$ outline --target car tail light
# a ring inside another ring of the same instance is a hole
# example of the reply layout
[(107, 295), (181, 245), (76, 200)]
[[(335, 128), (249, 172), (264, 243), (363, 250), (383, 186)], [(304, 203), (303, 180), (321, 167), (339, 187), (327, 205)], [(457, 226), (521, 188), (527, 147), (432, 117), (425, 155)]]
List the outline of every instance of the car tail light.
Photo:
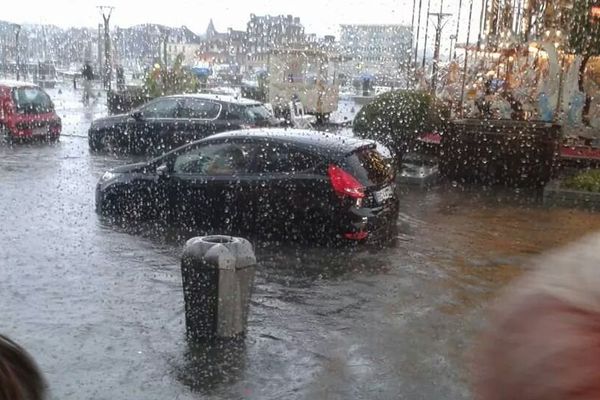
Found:
[(341, 197), (348, 197), (356, 199), (361, 199), (365, 197), (364, 186), (355, 178), (349, 173), (345, 171), (341, 168), (335, 165), (330, 165), (328, 169), (328, 173), (333, 188), (337, 195)]
[(364, 231), (360, 231), (358, 232), (353, 232), (345, 233), (344, 236), (346, 239), (353, 240), (363, 240), (367, 238), (368, 236), (368, 232)]

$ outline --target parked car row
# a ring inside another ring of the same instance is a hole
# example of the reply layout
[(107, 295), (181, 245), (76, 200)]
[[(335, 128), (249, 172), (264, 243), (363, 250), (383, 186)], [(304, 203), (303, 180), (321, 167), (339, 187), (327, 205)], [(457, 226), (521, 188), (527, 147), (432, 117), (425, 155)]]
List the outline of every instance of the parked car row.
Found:
[[(96, 209), (100, 214), (130, 218), (166, 218), (169, 223), (180, 223), (207, 233), (256, 233), (283, 238), (292, 235), (298, 238), (357, 241), (389, 238), (394, 230), (398, 213), (398, 198), (395, 186), (395, 170), (373, 142), (314, 131), (275, 128), (279, 123), (262, 103), (237, 97), (209, 94), (158, 97), (130, 113), (98, 119), (91, 124), (88, 138), (91, 151), (108, 150), (157, 155), (149, 161), (116, 168), (105, 173), (96, 187)], [(33, 84), (13, 81), (0, 81), (0, 135), (10, 140), (38, 138), (58, 140), (62, 126), (50, 96), (41, 88)]]
[(62, 127), (61, 119), (57, 114), (53, 103), (49, 95), (37, 85), (18, 81), (0, 80), (0, 138), (9, 141), (26, 139), (41, 138), (53, 141), (58, 140)]

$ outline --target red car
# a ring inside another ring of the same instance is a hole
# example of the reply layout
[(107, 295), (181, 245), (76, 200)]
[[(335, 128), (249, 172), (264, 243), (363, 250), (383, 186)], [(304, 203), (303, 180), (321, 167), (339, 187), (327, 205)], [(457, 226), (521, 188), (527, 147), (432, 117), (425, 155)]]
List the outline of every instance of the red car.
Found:
[(54, 105), (48, 94), (39, 87), (31, 83), (4, 80), (0, 80), (0, 138), (10, 140), (42, 138), (54, 141), (59, 138), (62, 127), (61, 120), (55, 111)]

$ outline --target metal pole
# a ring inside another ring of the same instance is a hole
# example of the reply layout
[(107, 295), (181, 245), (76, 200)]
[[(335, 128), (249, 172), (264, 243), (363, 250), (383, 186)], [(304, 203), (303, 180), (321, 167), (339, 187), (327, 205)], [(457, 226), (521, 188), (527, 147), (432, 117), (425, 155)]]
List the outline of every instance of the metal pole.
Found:
[(420, 34), (420, 30), (421, 20), (422, 0), (419, 0), (419, 11), (417, 27), (417, 35), (416, 40), (414, 60), (415, 68), (417, 67), (417, 63), (418, 53)]
[(16, 30), (15, 34), (15, 38), (16, 60), (16, 81), (20, 80), (20, 53), (19, 42), (19, 38), (21, 27), (20, 25), (15, 25), (15, 30)]
[(488, 20), (487, 16), (489, 4), (488, 0), (482, 0), (482, 3), (483, 1), (485, 5), (483, 7), (483, 32), (485, 32), (487, 28)]
[(453, 50), (453, 59), (456, 59), (456, 45), (458, 42), (459, 33), (460, 21), (462, 6), (462, 0), (459, 0), (456, 29), (455, 38), (456, 40), (454, 44), (454, 48), (452, 49), (451, 47), (451, 53)]
[(411, 50), (414, 45), (414, 38), (415, 40), (414, 33), (414, 26), (415, 18), (416, 4), (416, 0), (413, 0), (413, 7), (411, 25)]
[(426, 22), (426, 28), (424, 38), (425, 39), (424, 44), (423, 50), (422, 65), (423, 71), (425, 68), (426, 54), (427, 44), (428, 34), (429, 18), (430, 10), (431, 0), (428, 0), (428, 5), (426, 17), (427, 21)]
[(106, 85), (106, 89), (111, 90), (111, 56), (110, 39), (109, 26), (110, 14), (108, 18), (104, 18), (104, 39), (105, 43), (104, 47), (105, 53), (105, 63)]
[[(411, 25), (411, 52), (415, 45), (414, 25), (415, 21), (416, 1), (417, 0), (413, 0), (413, 7)], [(409, 68), (410, 60), (408, 60), (407, 66), (406, 87), (407, 91), (409, 88), (410, 79), (408, 78), (410, 67)]]
[(518, 0), (517, 7), (517, 12), (516, 19), (514, 22), (514, 31), (516, 35), (519, 35), (520, 33), (520, 25), (522, 5), (522, 0)]
[[(107, 90), (111, 90), (112, 71), (111, 58), (110, 32), (109, 25), (112, 12), (115, 7), (109, 6), (97, 6), (101, 12), (104, 23), (104, 35), (105, 65), (105, 69), (104, 73), (105, 79), (104, 85)], [(108, 13), (105, 13), (105, 10), (108, 10)]]
[(98, 67), (98, 73), (100, 73), (102, 78), (103, 85), (105, 85), (105, 78), (104, 73), (101, 73), (103, 64), (102, 53), (102, 24), (98, 24), (97, 42), (98, 50), (98, 61), (97, 59)]
[(478, 51), (481, 45), (482, 37), (483, 28), (484, 30), (485, 11), (487, 7), (487, 0), (482, 0), (482, 6), (480, 18), (479, 34), (478, 35), (477, 47)]
[(467, 34), (467, 38), (465, 46), (465, 54), (463, 72), (463, 77), (461, 90), (460, 105), (460, 111), (461, 117), (464, 112), (463, 110), (464, 96), (466, 80), (467, 70), (468, 50), (470, 38), (470, 33), (472, 16), (473, 4), (473, 0), (470, 0), (469, 14)]
[(440, 56), (441, 34), (444, 26), (443, 19), (452, 15), (448, 13), (443, 13), (443, 0), (440, 0), (440, 9), (439, 13), (431, 13), (431, 15), (437, 17), (437, 24), (435, 27), (435, 38), (434, 57), (432, 69), (432, 83), (431, 85), (433, 93), (435, 94), (437, 84)]

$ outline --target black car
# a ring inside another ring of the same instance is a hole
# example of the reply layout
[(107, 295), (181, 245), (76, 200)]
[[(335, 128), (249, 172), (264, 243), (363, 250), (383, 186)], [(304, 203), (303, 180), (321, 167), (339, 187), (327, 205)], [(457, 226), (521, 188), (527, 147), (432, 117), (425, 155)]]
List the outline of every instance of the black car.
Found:
[(135, 153), (160, 154), (195, 140), (201, 139), (216, 133), (232, 130), (256, 127), (268, 127), (277, 125), (277, 121), (271, 116), (269, 111), (262, 103), (252, 100), (223, 95), (205, 94), (190, 94), (188, 95), (164, 96), (153, 100), (130, 113), (106, 117), (93, 121), (89, 130), (88, 136), (90, 149), (94, 151), (105, 150)]
[(398, 212), (398, 199), (395, 186), (395, 173), (389, 162), (378, 152), (374, 142), (313, 131), (279, 129), (243, 130), (223, 133), (189, 144), (148, 162), (124, 166), (106, 172), (97, 185), (96, 206), (98, 212), (105, 215), (132, 217), (158, 217), (180, 222), (203, 233), (253, 233), (277, 238), (288, 237), (306, 238), (323, 237), (331, 239), (340, 238), (352, 241), (362, 241), (372, 237), (389, 238), (395, 228)]

